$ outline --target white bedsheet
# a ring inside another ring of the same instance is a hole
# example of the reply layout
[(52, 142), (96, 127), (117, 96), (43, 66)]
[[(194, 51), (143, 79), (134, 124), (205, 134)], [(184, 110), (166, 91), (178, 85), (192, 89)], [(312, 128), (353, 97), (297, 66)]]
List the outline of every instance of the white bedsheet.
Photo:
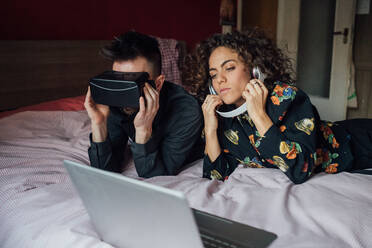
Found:
[[(191, 206), (220, 216), (228, 218), (276, 233), (279, 238), (272, 243), (271, 247), (372, 247), (372, 176), (359, 174), (343, 173), (332, 175), (322, 173), (315, 176), (302, 185), (293, 185), (280, 170), (271, 169), (237, 168), (225, 183), (201, 178), (202, 161), (198, 161), (177, 176), (162, 176), (146, 179), (146, 181), (184, 192)], [(23, 112), (0, 120), (0, 247), (79, 247), (112, 247), (100, 240), (63, 166), (63, 160), (68, 159), (89, 165), (87, 150), (89, 145), (88, 136), (90, 131), (89, 120), (85, 112)], [(122, 174), (137, 178), (132, 160)]]

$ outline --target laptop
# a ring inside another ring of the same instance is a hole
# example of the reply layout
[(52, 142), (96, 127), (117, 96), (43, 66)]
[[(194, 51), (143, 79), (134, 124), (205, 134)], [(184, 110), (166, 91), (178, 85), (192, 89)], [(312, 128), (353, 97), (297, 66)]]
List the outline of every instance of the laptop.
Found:
[(141, 248), (153, 247), (166, 248), (182, 248), (225, 247), (233, 248), (242, 247), (250, 247), (259, 248), (268, 247), (277, 236), (270, 232), (233, 221), (190, 208), (185, 195), (181, 192), (162, 187), (114, 173), (98, 169), (71, 161), (65, 160), (64, 164), (97, 232), (102, 240), (116, 247)]

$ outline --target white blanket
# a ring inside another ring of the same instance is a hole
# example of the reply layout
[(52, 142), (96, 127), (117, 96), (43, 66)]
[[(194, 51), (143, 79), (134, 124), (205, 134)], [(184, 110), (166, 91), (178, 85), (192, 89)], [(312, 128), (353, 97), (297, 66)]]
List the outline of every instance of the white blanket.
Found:
[[(372, 247), (372, 176), (359, 174), (343, 173), (332, 175), (322, 173), (315, 176), (302, 185), (293, 185), (280, 170), (273, 169), (237, 168), (227, 181), (223, 182), (201, 178), (202, 170), (202, 161), (196, 161), (194, 165), (176, 176), (160, 176), (145, 180), (149, 182), (185, 192), (191, 207), (244, 223), (276, 233), (278, 237), (270, 247)], [(63, 166), (63, 160), (67, 159), (89, 165), (87, 150), (89, 145), (88, 136), (90, 129), (89, 120), (85, 112), (23, 112), (0, 120), (0, 247), (38, 247), (112, 247), (100, 240)], [(138, 178), (131, 160), (123, 174)]]

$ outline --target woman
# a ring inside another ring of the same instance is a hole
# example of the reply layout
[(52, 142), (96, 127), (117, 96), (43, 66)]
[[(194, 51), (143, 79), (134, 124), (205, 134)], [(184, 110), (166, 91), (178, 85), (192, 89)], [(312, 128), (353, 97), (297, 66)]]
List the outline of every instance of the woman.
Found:
[[(230, 34), (216, 34), (199, 44), (194, 53), (187, 58), (183, 75), (186, 87), (203, 102), (202, 107), (204, 118), (204, 132), (206, 144), (203, 171), (203, 177), (226, 180), (239, 164), (249, 167), (262, 168), (279, 168), (295, 183), (303, 183), (315, 172), (324, 171), (328, 173), (334, 173), (354, 169), (364, 169), (360, 166), (371, 167), (372, 148), (359, 151), (366, 144), (371, 144), (372, 133), (370, 120), (357, 120), (334, 123), (321, 121), (317, 112), (304, 92), (294, 86), (295, 81), (291, 77), (291, 63), (274, 44), (260, 30), (252, 29), (244, 33), (234, 32)], [(221, 111), (226, 111), (234, 109), (246, 105), (246, 112), (232, 118), (224, 118), (216, 114), (216, 110)], [(252, 70), (256, 67), (266, 76), (263, 81), (252, 77)], [(360, 137), (365, 136), (364, 132), (369, 132), (369, 138), (360, 141)], [(209, 85), (213, 87), (217, 94), (210, 94)], [(369, 127), (368, 131), (358, 127), (362, 126)]]

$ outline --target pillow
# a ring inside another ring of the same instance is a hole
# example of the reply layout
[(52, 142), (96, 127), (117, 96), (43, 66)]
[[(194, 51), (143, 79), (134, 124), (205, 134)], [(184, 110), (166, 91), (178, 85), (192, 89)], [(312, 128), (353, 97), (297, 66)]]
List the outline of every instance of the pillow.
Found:
[(52, 101), (44, 102), (39, 104), (22, 107), (16, 109), (11, 111), (0, 112), (0, 118), (8, 116), (19, 112), (26, 111), (76, 111), (85, 110), (84, 105), (85, 95), (81, 96), (64, 98)]
[(172, 82), (179, 85), (182, 85), (180, 67), (183, 60), (183, 54), (184, 54), (183, 50), (185, 47), (182, 42), (178, 41), (174, 39), (167, 39), (155, 37), (159, 43), (159, 47), (162, 58), (162, 72), (165, 76), (165, 80)]

